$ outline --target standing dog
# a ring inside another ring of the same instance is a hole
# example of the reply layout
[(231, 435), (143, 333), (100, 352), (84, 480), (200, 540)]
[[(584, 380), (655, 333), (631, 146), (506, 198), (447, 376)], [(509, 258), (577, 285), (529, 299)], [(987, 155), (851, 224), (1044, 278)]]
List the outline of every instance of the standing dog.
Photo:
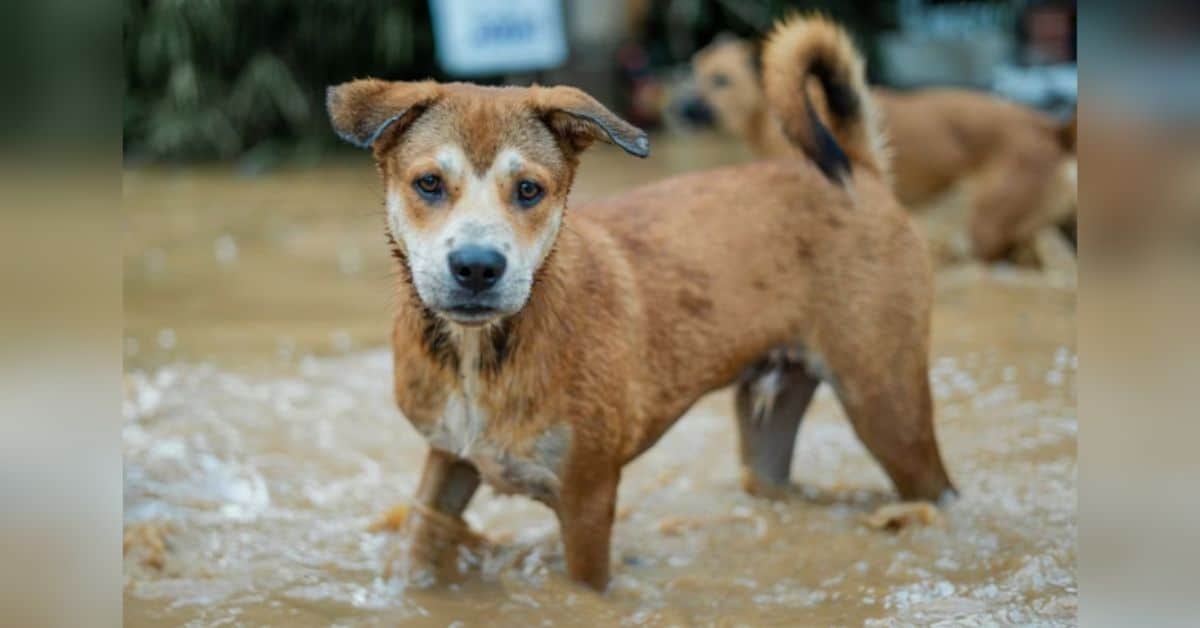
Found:
[[(1063, 222), (1074, 214), (1077, 203), (1074, 145), (1074, 118), (1064, 126), (1037, 111), (976, 92), (958, 89), (928, 89), (902, 93), (877, 87), (871, 91), (879, 107), (891, 152), (892, 179), (897, 198), (910, 208), (926, 204), (960, 181), (967, 181), (972, 208), (968, 229), (974, 255), (986, 260), (1000, 258), (1015, 246), (1031, 241), (1040, 229)], [(743, 140), (760, 156), (780, 157), (796, 151), (771, 113), (758, 70), (757, 52), (753, 43), (723, 38), (696, 54), (692, 62), (698, 90), (724, 128)], [(799, 92), (791, 97), (802, 103)]]
[[(328, 107), (333, 126), (345, 140), (372, 150), (385, 187), (388, 230), (400, 270), (393, 338), (395, 392), (399, 407), (430, 445), (409, 529), (419, 562), (436, 564), (450, 547), (439, 541), (438, 527), (462, 525), (461, 516), (482, 478), (498, 490), (525, 494), (551, 507), (559, 519), (570, 577), (602, 590), (609, 579), (609, 545), (621, 468), (651, 446), (703, 394), (737, 382), (742, 464), (747, 490), (769, 493), (787, 485), (797, 427), (820, 379), (831, 383), (859, 435), (905, 499), (938, 499), (954, 492), (936, 446), (927, 369), (932, 278), (921, 239), (886, 185), (859, 58), (843, 32), (828, 22), (797, 20), (780, 27), (768, 51), (768, 88), (792, 139), (808, 156), (677, 177), (568, 212), (565, 205), (581, 152), (595, 140), (610, 142), (636, 156), (648, 155), (647, 137), (584, 93), (569, 87), (493, 88), (470, 85), (359, 80), (329, 88)], [(792, 105), (809, 75), (818, 77), (832, 107), (831, 128)]]

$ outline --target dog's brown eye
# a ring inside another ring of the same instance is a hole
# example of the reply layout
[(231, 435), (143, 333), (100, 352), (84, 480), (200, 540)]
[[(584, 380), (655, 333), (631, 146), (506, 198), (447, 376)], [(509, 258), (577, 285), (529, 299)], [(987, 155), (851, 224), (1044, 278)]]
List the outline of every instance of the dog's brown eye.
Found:
[(529, 180), (521, 180), (517, 186), (517, 199), (520, 204), (526, 207), (529, 207), (537, 203), (543, 195), (543, 190), (541, 186), (534, 182)]
[(425, 174), (417, 179), (414, 183), (414, 186), (421, 195), (428, 200), (437, 200), (443, 195), (443, 184), (441, 179), (438, 175), (432, 174)]
[(711, 76), (710, 82), (714, 88), (722, 88), (728, 85), (729, 81), (728, 77), (725, 74), (718, 73)]

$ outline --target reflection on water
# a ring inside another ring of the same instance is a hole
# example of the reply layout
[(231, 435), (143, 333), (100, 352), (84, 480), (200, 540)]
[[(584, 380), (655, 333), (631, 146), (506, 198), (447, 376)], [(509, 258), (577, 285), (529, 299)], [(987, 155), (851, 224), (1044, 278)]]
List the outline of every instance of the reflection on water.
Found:
[[(380, 576), (398, 538), (369, 528), (383, 512), (408, 498), (414, 488), (425, 446), (392, 404), (387, 336), (390, 269), (382, 237), (378, 186), (366, 157), (320, 169), (244, 180), (217, 170), (127, 172), (125, 479), (125, 608), (128, 625), (279, 623), (290, 625), (464, 625), (512, 623), (669, 625), (807, 623), (1073, 623), (1076, 607), (1076, 452), (1074, 295), (1025, 270), (963, 266), (939, 274), (931, 372), (944, 455), (963, 496), (933, 525), (886, 533), (866, 525), (866, 516), (891, 499), (885, 477), (866, 454), (828, 391), (820, 392), (802, 429), (792, 475), (801, 489), (787, 502), (770, 502), (745, 496), (739, 489), (731, 395), (725, 390), (704, 399), (624, 475), (615, 538), (612, 593), (602, 598), (566, 582), (554, 517), (535, 502), (482, 490), (467, 513), (468, 522), (494, 542), (477, 573), (460, 584), (428, 591), (412, 590)], [(573, 199), (593, 197), (676, 172), (745, 158), (723, 142), (705, 137), (686, 142), (657, 141), (651, 160), (635, 163), (613, 151), (599, 150), (585, 160)]]

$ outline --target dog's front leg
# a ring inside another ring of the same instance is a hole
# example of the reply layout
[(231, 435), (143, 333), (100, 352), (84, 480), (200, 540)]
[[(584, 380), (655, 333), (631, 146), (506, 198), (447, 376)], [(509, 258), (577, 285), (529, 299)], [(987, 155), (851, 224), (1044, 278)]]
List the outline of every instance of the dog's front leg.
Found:
[(588, 474), (586, 478), (578, 478), (565, 485), (557, 512), (564, 545), (567, 571), (570, 578), (602, 592), (606, 589), (609, 580), (610, 564), (610, 544), (620, 472), (616, 470), (611, 472)]
[(437, 449), (431, 449), (427, 457), (420, 482), (414, 500), (414, 508), (409, 521), (409, 549), (406, 573), (410, 578), (449, 572), (452, 566), (454, 551), (461, 543), (470, 544), (475, 538), (461, 516), (480, 483), (480, 477), (476, 468), (469, 462)]

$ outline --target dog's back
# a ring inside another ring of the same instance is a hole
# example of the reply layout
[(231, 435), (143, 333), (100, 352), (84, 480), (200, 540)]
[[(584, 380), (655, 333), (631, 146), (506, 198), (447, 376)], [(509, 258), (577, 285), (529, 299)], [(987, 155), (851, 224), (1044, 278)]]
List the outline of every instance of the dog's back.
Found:
[[(620, 276), (628, 269), (634, 288), (619, 297), (627, 303), (621, 309), (643, 318), (634, 329), (670, 329), (673, 333), (640, 338), (643, 398), (668, 400), (667, 404), (647, 402), (640, 448), (650, 445), (699, 395), (732, 382), (748, 364), (780, 345), (804, 345), (815, 355), (843, 350), (843, 345), (825, 347), (825, 341), (852, 327), (865, 335), (855, 340), (887, 354), (912, 338), (927, 336), (930, 275), (923, 243), (882, 175), (886, 167), (858, 57), (840, 28), (818, 19), (782, 25), (765, 58), (766, 87), (795, 151), (790, 158), (685, 175), (573, 209), (574, 229), (607, 248), (598, 258)], [(884, 309), (896, 315), (846, 323), (847, 311), (872, 317)]]

